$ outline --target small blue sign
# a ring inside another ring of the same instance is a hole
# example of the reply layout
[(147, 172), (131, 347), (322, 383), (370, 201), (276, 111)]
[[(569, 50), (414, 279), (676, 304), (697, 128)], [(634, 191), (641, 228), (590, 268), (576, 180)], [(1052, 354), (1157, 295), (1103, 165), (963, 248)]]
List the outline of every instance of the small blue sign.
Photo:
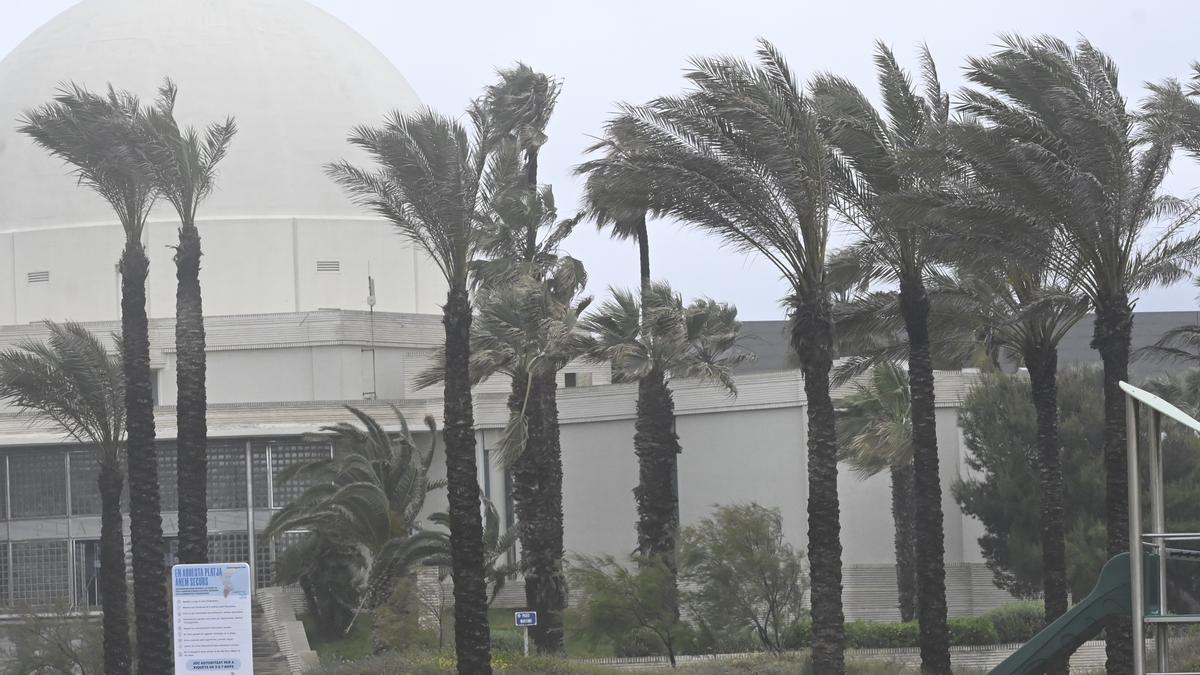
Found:
[(537, 626), (537, 613), (532, 611), (519, 611), (515, 613), (515, 625), (520, 627)]

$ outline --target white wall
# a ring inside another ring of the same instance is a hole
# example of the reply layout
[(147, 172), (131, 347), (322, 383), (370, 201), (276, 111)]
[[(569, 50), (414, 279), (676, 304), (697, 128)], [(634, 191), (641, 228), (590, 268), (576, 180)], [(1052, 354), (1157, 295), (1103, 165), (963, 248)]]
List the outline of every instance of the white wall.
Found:
[[(368, 309), (368, 266), (376, 282), (376, 312), (438, 314), (445, 297), (445, 283), (438, 269), (383, 221), (367, 218), (330, 219), (272, 217), (268, 218), (199, 219), (203, 251), (201, 276), (205, 314), (211, 316), (313, 311), (320, 309)], [(123, 230), (113, 223), (0, 233), (0, 325), (24, 324), (43, 320), (109, 321), (119, 319), (120, 281), (116, 266), (124, 244)], [(173, 246), (177, 243), (177, 221), (169, 219), (147, 223), (143, 242), (151, 262), (147, 286), (147, 307), (150, 318), (174, 317), (176, 284)], [(338, 261), (339, 272), (317, 272), (316, 261)], [(50, 272), (48, 283), (28, 283), (27, 272)]]

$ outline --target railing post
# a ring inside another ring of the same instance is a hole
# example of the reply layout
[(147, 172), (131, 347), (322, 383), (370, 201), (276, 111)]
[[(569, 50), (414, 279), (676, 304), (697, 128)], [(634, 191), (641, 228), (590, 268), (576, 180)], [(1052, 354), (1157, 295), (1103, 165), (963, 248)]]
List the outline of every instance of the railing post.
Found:
[(1130, 581), (1131, 620), (1133, 663), (1133, 675), (1145, 675), (1144, 656), (1145, 647), (1144, 638), (1144, 602), (1141, 513), (1139, 480), (1137, 421), (1138, 405), (1135, 399), (1126, 395), (1127, 470), (1128, 494), (1129, 557)]
[[(1150, 498), (1152, 525), (1152, 531), (1156, 533), (1166, 533), (1163, 461), (1161, 447), (1161, 413), (1150, 410), (1148, 430), (1148, 468), (1150, 475)], [(1158, 557), (1158, 595), (1159, 615), (1169, 614), (1167, 603), (1167, 539), (1160, 536), (1154, 544)], [(1168, 671), (1168, 625), (1163, 623), (1156, 623), (1154, 627), (1155, 637), (1157, 671), (1162, 672)]]

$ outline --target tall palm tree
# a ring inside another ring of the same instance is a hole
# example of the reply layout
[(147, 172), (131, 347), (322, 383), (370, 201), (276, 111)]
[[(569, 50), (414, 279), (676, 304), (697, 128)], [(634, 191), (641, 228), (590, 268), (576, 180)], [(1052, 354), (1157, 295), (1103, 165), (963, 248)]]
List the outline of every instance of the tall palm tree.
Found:
[(945, 136), (950, 102), (942, 91), (933, 60), (927, 49), (920, 54), (924, 91), (916, 92), (912, 81), (886, 44), (876, 43), (875, 63), (885, 112), (881, 114), (851, 81), (834, 75), (817, 76), (811, 85), (813, 99), (820, 112), (822, 129), (842, 159), (832, 174), (838, 214), (858, 232), (860, 239), (845, 252), (857, 260), (861, 284), (880, 280), (898, 284), (897, 299), (907, 338), (913, 428), (920, 637), (922, 668), (927, 672), (950, 673), (949, 642), (945, 585), (942, 495), (937, 444), (932, 357), (929, 334), (930, 299), (925, 284), (938, 259), (940, 233), (912, 201), (941, 192), (948, 168)]
[(794, 320), (791, 338), (803, 371), (808, 419), (809, 539), (814, 669), (819, 672), (841, 672), (844, 668), (844, 617), (841, 598), (840, 510), (837, 489), (836, 428), (828, 381), (833, 357), (833, 330), (825, 267), (834, 158), (818, 127), (816, 112), (783, 58), (769, 42), (761, 41), (755, 66), (730, 57), (693, 60), (687, 77), (695, 87), (682, 96), (658, 98), (646, 106), (626, 107), (620, 123), (635, 139), (623, 160), (633, 169), (616, 178), (622, 191), (646, 199), (652, 213), (669, 216), (717, 236), (738, 250), (756, 253), (776, 267), (790, 287), (788, 301)]
[[(670, 373), (672, 377), (693, 377), (719, 384), (731, 394), (737, 394), (732, 370), (751, 356), (739, 345), (740, 329), (735, 307), (703, 298), (685, 306), (681, 298), (664, 282), (651, 283), (641, 295), (613, 288), (612, 298), (584, 318), (580, 325), (583, 334), (580, 349), (590, 360), (611, 365), (614, 381), (648, 383), (647, 373)], [(637, 503), (639, 551), (662, 557), (670, 570), (675, 570), (674, 558), (678, 528), (677, 458), (682, 450), (675, 429), (674, 402), (669, 380), (664, 377), (657, 387), (639, 387), (634, 446), (639, 465), (639, 482), (634, 492)]]
[(209, 126), (202, 135), (193, 127), (181, 129), (173, 115), (178, 88), (168, 79), (160, 89), (156, 103), (146, 110), (135, 145), (150, 182), (175, 209), (180, 219), (179, 242), (175, 252), (177, 275), (175, 342), (177, 357), (177, 436), (179, 560), (184, 563), (207, 563), (207, 488), (206, 360), (200, 272), (201, 244), (195, 216), (199, 205), (214, 189), (217, 165), (225, 156), (237, 128), (232, 118)]
[[(1194, 213), (1192, 205), (1159, 193), (1169, 165), (1176, 134), (1157, 125), (1142, 123), (1119, 91), (1116, 66), (1108, 56), (1084, 39), (1073, 46), (1050, 36), (1027, 39), (1008, 35), (993, 55), (969, 59), (966, 77), (979, 88), (965, 90), (958, 105), (1012, 147), (1010, 170), (1026, 172), (1028, 189), (1023, 196), (1029, 205), (1049, 215), (1046, 220), (1055, 224), (1056, 245), (1068, 255), (1050, 255), (1046, 267), (1073, 281), (1095, 310), (1092, 346), (1099, 351), (1104, 367), (1106, 518), (1109, 554), (1114, 555), (1128, 549), (1125, 402), (1117, 383), (1128, 378), (1133, 306), (1139, 292), (1153, 285), (1181, 278), (1200, 252), (1200, 234), (1182, 230)], [(1116, 622), (1106, 630), (1109, 672), (1129, 671), (1132, 657), (1128, 622)], [(1154, 227), (1168, 219), (1164, 228)]]
[(55, 425), (74, 441), (91, 445), (99, 468), (98, 483), (101, 505), (100, 559), (99, 584), (103, 614), (104, 669), (107, 674), (131, 673), (128, 615), (128, 598), (121, 499), (124, 483), (121, 455), (125, 432), (124, 385), (120, 355), (109, 352), (90, 331), (76, 323), (60, 324), (48, 321), (44, 324), (50, 335), (45, 342), (30, 340), (0, 353), (0, 399)]
[[(529, 631), (540, 653), (557, 653), (563, 650), (563, 614), (567, 600), (562, 560), (563, 554), (562, 468), (554, 374), (578, 352), (575, 330), (580, 313), (590, 300), (577, 298), (585, 278), (574, 259), (563, 258), (546, 279), (523, 276), (477, 294), (478, 315), (472, 325), (471, 377), (474, 384), (500, 372), (509, 376), (513, 384), (509, 399), (510, 417), (496, 454), (497, 463), (512, 473), (512, 497), (521, 547), (521, 570), (524, 576), (527, 607), (539, 613), (539, 631)], [(444, 369), (444, 352), (434, 354), (434, 366), (417, 377), (416, 385), (421, 388), (442, 380)]]
[(627, 153), (634, 150), (637, 142), (636, 127), (629, 119), (617, 118), (608, 125), (602, 138), (585, 151), (590, 154), (599, 153), (600, 156), (580, 164), (575, 170), (576, 174), (585, 176), (584, 213), (602, 229), (607, 228), (614, 239), (634, 239), (639, 249), (639, 275), (642, 289), (650, 285), (651, 277), (647, 221), (648, 197), (634, 181), (627, 180), (632, 170), (626, 160)]
[(443, 312), (445, 331), (444, 431), (456, 614), (455, 627), (459, 673), (491, 673), (480, 496), (469, 367), (472, 308), (469, 293), (469, 269), (481, 243), (478, 222), (502, 181), (493, 180), (489, 168), (498, 136), (486, 107), (476, 101), (467, 111), (473, 128), (469, 131), (456, 121), (428, 110), (410, 115), (392, 113), (380, 127), (361, 126), (352, 131), (349, 141), (367, 152), (378, 167), (364, 170), (345, 161), (329, 165), (328, 172), (357, 203), (390, 221), (400, 235), (425, 251), (442, 272), (449, 286)]
[[(320, 429), (329, 434), (335, 449), (332, 457), (290, 467), (279, 475), (279, 482), (304, 481), (308, 486), (300, 496), (273, 515), (263, 535), (270, 538), (289, 531), (311, 531), (317, 539), (321, 533), (332, 533), (367, 552), (367, 573), (360, 606), (375, 608), (388, 598), (394, 579), (409, 574), (423, 559), (443, 551), (445, 545), (439, 533), (418, 528), (427, 493), (442, 487), (442, 482), (428, 478), (434, 454), (434, 443), (423, 449), (415, 443), (402, 413), (394, 409), (400, 429), (398, 433), (387, 432), (379, 421), (357, 408), (346, 406), (360, 424), (343, 422)], [(425, 421), (435, 441), (436, 427), (431, 416)]]
[[(563, 569), (562, 468), (557, 406), (557, 374), (571, 356), (560, 349), (566, 334), (560, 328), (573, 322), (578, 313), (571, 305), (587, 279), (577, 260), (559, 255), (558, 246), (575, 225), (572, 220), (557, 224), (552, 189), (538, 184), (538, 157), (547, 139), (546, 129), (562, 86), (558, 81), (519, 62), (515, 67), (499, 71), (500, 81), (489, 87), (484, 97), (498, 126), (506, 131), (506, 154), (512, 169), (512, 185), (493, 206), (494, 215), (482, 252), (488, 259), (476, 263), (475, 281), (483, 290), (480, 306), (511, 301), (532, 311), (523, 321), (510, 322), (485, 308), (482, 312), (492, 318), (478, 335), (492, 345), (479, 345), (483, 351), (499, 350), (495, 355), (506, 364), (513, 385), (509, 402), (511, 417), (525, 433), (507, 435), (501, 452), (512, 475), (514, 505), (519, 525), (527, 607), (539, 613), (539, 622), (529, 632), (538, 653), (553, 654), (564, 652), (563, 615), (567, 601)], [(489, 308), (516, 320), (520, 318), (497, 307)], [(504, 286), (516, 284), (516, 293), (505, 292)], [(503, 325), (504, 335), (494, 331)], [(511, 341), (520, 335), (520, 345)]]
[(907, 375), (894, 364), (882, 364), (872, 369), (866, 382), (857, 383), (853, 392), (839, 401), (838, 433), (843, 443), (838, 456), (862, 478), (868, 478), (886, 470), (890, 474), (898, 598), (901, 621), (911, 621), (916, 617), (915, 498), (913, 487), (911, 401), (909, 396)]
[(150, 263), (142, 243), (143, 227), (156, 196), (155, 188), (138, 169), (130, 140), (142, 114), (137, 97), (111, 88), (102, 96), (76, 84), (62, 88), (52, 102), (23, 113), (20, 130), (51, 154), (72, 166), (80, 181), (110, 204), (123, 227), (126, 242), (120, 259), (122, 344), (130, 501), (130, 521), (137, 642), (137, 671), (142, 672), (170, 672), (172, 665), (167, 597), (167, 581), (157, 468), (145, 285)]

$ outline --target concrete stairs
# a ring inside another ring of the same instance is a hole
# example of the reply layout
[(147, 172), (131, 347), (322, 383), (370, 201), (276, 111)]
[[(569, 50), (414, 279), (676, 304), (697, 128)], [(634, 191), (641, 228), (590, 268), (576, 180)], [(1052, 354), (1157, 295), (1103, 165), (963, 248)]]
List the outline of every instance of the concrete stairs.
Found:
[(252, 636), (254, 671), (256, 675), (294, 675), (285, 656), (280, 649), (273, 632), (265, 618), (259, 600), (255, 599), (252, 605)]

